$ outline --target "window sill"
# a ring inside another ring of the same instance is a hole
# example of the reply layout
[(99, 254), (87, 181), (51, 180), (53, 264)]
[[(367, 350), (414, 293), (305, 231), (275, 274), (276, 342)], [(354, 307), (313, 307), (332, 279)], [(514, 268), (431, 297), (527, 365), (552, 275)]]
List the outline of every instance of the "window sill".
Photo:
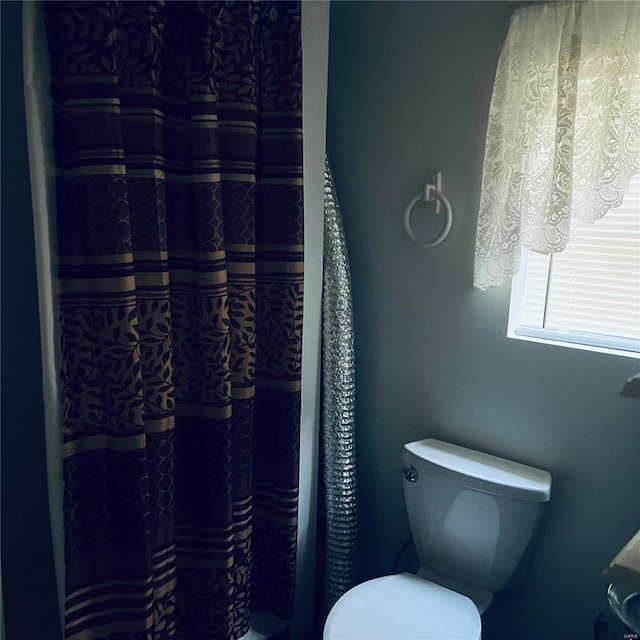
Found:
[(631, 339), (627, 341), (573, 332), (563, 332), (524, 326), (520, 326), (508, 332), (507, 337), (515, 339), (589, 351), (631, 358), (640, 359), (639, 344)]

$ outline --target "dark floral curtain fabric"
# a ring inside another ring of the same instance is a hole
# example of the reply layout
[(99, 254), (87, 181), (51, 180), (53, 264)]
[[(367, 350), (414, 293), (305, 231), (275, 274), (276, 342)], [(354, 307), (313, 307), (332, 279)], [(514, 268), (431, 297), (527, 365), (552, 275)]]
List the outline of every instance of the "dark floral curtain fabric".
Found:
[(297, 527), (303, 248), (300, 6), (297, 2), (57, 1), (44, 4), (51, 63), (57, 179), (57, 222), (63, 373), (66, 576), (66, 637), (70, 640), (205, 640), (238, 638), (246, 632), (251, 607), (292, 617)]

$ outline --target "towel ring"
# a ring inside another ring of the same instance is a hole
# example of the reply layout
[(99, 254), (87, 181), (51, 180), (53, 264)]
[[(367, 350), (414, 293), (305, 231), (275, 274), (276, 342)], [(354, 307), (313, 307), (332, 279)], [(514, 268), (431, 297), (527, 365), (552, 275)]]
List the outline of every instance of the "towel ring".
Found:
[[(416, 196), (409, 202), (404, 212), (404, 227), (409, 238), (424, 248), (430, 248), (439, 244), (446, 238), (450, 231), (452, 226), (453, 215), (451, 205), (448, 199), (436, 187), (440, 186), (441, 178), (440, 171), (436, 174), (431, 174), (430, 179), (425, 186), (424, 193)], [(439, 204), (441, 204), (445, 211), (445, 223), (443, 228), (437, 237), (429, 242), (416, 236), (411, 228), (410, 219), (413, 208), (419, 201), (431, 202), (436, 201), (435, 213), (439, 213)], [(431, 181), (435, 178), (435, 184)]]

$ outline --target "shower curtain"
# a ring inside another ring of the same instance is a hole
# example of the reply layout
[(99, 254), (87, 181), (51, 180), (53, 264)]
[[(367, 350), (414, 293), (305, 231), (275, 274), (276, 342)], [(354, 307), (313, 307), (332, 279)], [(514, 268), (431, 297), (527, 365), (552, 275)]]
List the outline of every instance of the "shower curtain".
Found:
[(300, 7), (297, 2), (62, 2), (45, 3), (51, 65), (55, 154), (59, 298), (62, 361), (66, 638), (119, 640), (179, 638), (198, 640), (241, 637), (248, 630), (250, 609), (269, 610), (286, 619), (293, 615), (297, 526), (301, 364), (303, 248)]

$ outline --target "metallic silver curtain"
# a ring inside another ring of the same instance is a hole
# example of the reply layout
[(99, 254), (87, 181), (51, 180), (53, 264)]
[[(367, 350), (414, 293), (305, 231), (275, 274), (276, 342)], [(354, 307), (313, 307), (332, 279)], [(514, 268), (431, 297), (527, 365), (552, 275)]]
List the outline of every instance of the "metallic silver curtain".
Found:
[(326, 502), (326, 574), (325, 597), (328, 610), (339, 597), (355, 584), (356, 563), (357, 523), (355, 450), (355, 376), (353, 319), (349, 262), (340, 210), (328, 159), (326, 159), (324, 186), (324, 269), (323, 292), (323, 345), (322, 354), (324, 478)]

